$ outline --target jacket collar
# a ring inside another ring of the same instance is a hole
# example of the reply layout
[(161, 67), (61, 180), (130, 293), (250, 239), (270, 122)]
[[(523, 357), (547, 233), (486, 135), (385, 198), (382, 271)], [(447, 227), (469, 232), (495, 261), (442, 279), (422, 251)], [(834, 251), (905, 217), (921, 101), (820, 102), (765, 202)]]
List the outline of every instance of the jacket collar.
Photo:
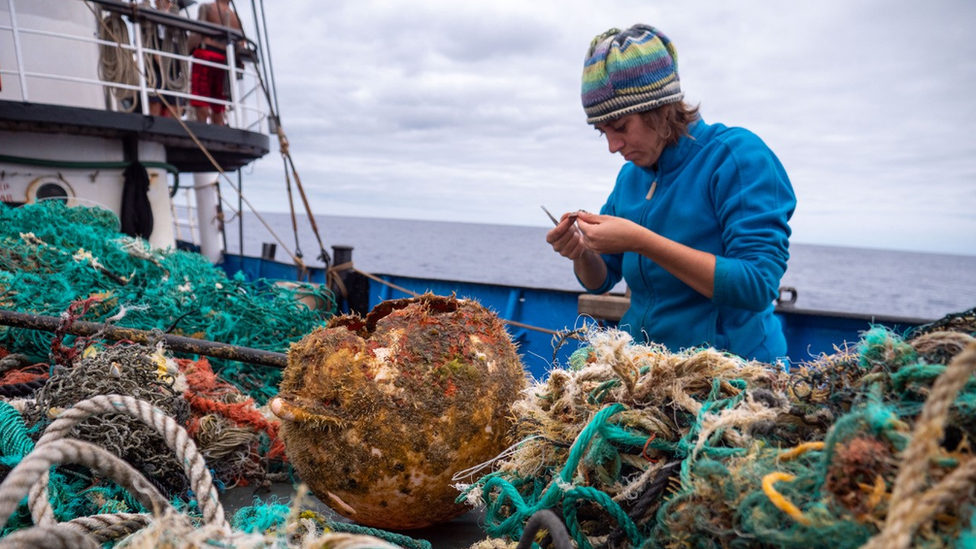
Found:
[(650, 168), (642, 168), (654, 175), (671, 172), (681, 167), (690, 157), (693, 149), (698, 139), (704, 132), (707, 126), (700, 117), (690, 124), (688, 130), (690, 135), (682, 136), (677, 143), (667, 146), (662, 152), (655, 166)]

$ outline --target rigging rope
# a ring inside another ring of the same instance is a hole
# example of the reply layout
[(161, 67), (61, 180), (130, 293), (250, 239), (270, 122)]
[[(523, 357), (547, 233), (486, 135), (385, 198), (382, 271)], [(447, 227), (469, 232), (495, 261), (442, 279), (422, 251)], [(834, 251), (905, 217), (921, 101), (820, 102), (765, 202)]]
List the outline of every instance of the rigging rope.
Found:
[[(291, 169), (295, 182), (297, 188), (302, 199), (311, 227), (319, 245), (320, 253), (318, 257), (325, 265), (327, 269), (332, 261), (324, 246), (306, 194), (296, 167), (290, 153), (289, 142), (279, 122), (276, 131), (279, 141), (279, 145), (282, 157), (286, 159), (286, 163)], [(289, 197), (291, 200), (291, 194), (289, 191)]]
[[(181, 118), (173, 117), (194, 142), (218, 173), (237, 194), (256, 216), (272, 236), (286, 251), (300, 269), (307, 269), (304, 263), (300, 258), (289, 252), (287, 246), (270, 225), (244, 196), (229, 178), (224, 170), (197, 136)], [(121, 38), (123, 35), (128, 43), (128, 32), (121, 20), (121, 16), (114, 14), (124, 30), (120, 31), (109, 26), (87, 1), (85, 4), (101, 24), (101, 32), (106, 33), (118, 46), (111, 49), (120, 50), (122, 42)], [(154, 94), (161, 100), (165, 108), (172, 112), (173, 108), (165, 96), (153, 90)], [(134, 59), (130, 57), (121, 58), (129, 65), (128, 70), (135, 70), (138, 75), (138, 67)], [(222, 197), (219, 199), (226, 204), (235, 214), (239, 213)], [(114, 17), (110, 16), (103, 19), (111, 19)]]
[[(295, 253), (288, 251), (288, 247), (256, 209), (243, 195), (242, 191), (232, 183), (222, 168), (182, 119), (176, 119), (222, 177), (235, 192), (240, 200), (244, 202), (275, 240), (285, 249), (302, 273), (308, 272), (298, 243), (297, 228), (293, 196), (291, 190), (291, 180), (288, 176), (289, 170), (293, 176), (308, 217), (311, 227), (319, 245), (320, 253), (318, 257), (325, 265), (330, 286), (334, 283), (342, 289), (343, 285), (337, 274), (337, 270), (330, 266), (332, 259), (326, 250), (296, 166), (290, 152), (289, 141), (282, 127), (269, 90), (260, 72), (256, 72), (257, 77), (273, 115), (277, 122), (276, 133), (285, 168), (285, 173), (291, 213), (293, 231), (295, 235)], [(534, 326), (511, 320), (503, 320), (506, 324), (563, 337), (566, 333)], [(356, 271), (376, 281), (413, 296), (417, 294), (357, 269)], [(168, 110), (170, 105), (165, 96), (157, 94)], [(154, 37), (158, 34), (154, 31), (142, 33), (146, 36)], [(105, 28), (108, 35), (117, 36), (110, 28)], [(232, 206), (231, 209), (235, 215), (240, 215)], [(228, 204), (225, 199), (221, 196), (220, 202)], [(242, 34), (247, 38), (246, 33), (241, 29)], [(135, 62), (130, 59), (130, 65)], [(121, 22), (120, 15), (117, 20)]]
[[(277, 95), (276, 83), (274, 76), (273, 61), (271, 53), (271, 48), (265, 11), (264, 1), (261, 0), (261, 16), (259, 25), (256, 5), (255, 0), (251, 0), (252, 11), (257, 29), (261, 55), (267, 62), (262, 64), (262, 68), (266, 73), (265, 77), (270, 83), (270, 93), (269, 104), (273, 103), (275, 112), (280, 112)], [(264, 32), (262, 37), (261, 31), (262, 27)], [(236, 12), (236, 4), (234, 8)]]

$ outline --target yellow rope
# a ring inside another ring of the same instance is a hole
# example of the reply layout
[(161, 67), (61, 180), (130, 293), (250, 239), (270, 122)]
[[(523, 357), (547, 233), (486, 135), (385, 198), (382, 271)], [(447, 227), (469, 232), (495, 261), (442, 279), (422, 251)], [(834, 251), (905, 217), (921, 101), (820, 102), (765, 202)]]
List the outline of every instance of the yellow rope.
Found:
[(805, 516), (802, 511), (774, 488), (774, 484), (779, 481), (789, 482), (795, 479), (794, 475), (783, 472), (773, 472), (766, 475), (762, 481), (762, 489), (772, 504), (801, 524), (808, 526), (811, 524), (810, 519)]
[(824, 442), (820, 441), (815, 442), (809, 442), (801, 444), (780, 454), (777, 459), (779, 461), (788, 461), (796, 458), (809, 451), (818, 451), (824, 449)]
[(868, 498), (865, 502), (865, 512), (857, 517), (859, 521), (869, 520), (870, 514), (882, 501), (886, 493), (886, 485), (883, 475), (876, 475), (874, 486), (868, 486), (858, 482), (858, 486), (868, 494)]

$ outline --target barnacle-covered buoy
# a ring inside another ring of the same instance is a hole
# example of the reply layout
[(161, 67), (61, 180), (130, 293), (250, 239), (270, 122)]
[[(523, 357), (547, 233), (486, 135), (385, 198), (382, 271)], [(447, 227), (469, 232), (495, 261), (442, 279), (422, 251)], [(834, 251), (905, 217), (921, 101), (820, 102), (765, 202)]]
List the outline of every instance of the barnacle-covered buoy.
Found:
[(278, 397), (269, 406), (282, 421), (281, 433), (290, 462), (313, 493), (335, 511), (363, 525), (394, 530), (419, 528), (452, 519), (468, 509), (454, 502), (460, 493), (453, 486), (452, 475), (494, 458), (508, 446), (511, 424), (510, 405), (518, 399), (528, 380), (514, 346), (500, 319), (475, 301), (430, 295), (383, 302), (364, 318), (352, 315), (338, 317), (291, 346)]

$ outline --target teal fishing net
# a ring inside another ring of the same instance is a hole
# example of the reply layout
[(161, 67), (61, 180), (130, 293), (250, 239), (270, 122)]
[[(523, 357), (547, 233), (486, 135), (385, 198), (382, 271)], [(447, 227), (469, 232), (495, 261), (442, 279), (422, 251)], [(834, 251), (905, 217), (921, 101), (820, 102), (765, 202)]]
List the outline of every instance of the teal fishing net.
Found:
[[(112, 322), (117, 326), (162, 332), (270, 351), (286, 352), (290, 344), (327, 322), (337, 309), (331, 292), (317, 285), (298, 283), (285, 288), (266, 280), (247, 282), (242, 273), (230, 278), (199, 254), (170, 249), (151, 249), (145, 241), (117, 233), (118, 222), (112, 213), (98, 208), (69, 208), (56, 200), (14, 208), (0, 205), (0, 309), (54, 316), (67, 312), (74, 302), (94, 300), (79, 319), (94, 322)], [(222, 359), (212, 360), (217, 372), (263, 404), (276, 393), (281, 371)], [(44, 332), (0, 326), (0, 346), (29, 356), (36, 361), (47, 361), (51, 350), (52, 335)], [(295, 297), (314, 295), (327, 305), (324, 310), (310, 310)]]

